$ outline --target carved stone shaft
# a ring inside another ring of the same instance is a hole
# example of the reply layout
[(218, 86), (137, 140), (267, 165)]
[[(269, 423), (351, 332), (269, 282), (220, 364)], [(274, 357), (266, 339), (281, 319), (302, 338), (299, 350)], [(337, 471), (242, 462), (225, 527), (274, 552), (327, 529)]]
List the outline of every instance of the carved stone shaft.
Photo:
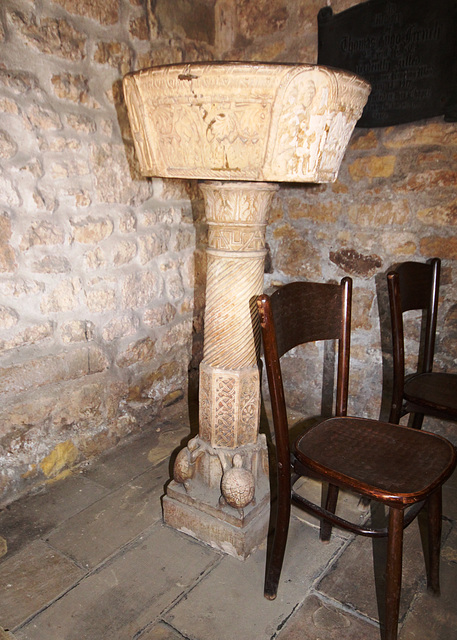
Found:
[(254, 303), (255, 297), (262, 292), (265, 250), (265, 233), (269, 204), (278, 186), (269, 184), (238, 182), (209, 182), (201, 185), (205, 201), (209, 231), (204, 346), (204, 358), (200, 368), (200, 437), (214, 447), (235, 447), (257, 442), (260, 398), (257, 356), (259, 345), (259, 329)]

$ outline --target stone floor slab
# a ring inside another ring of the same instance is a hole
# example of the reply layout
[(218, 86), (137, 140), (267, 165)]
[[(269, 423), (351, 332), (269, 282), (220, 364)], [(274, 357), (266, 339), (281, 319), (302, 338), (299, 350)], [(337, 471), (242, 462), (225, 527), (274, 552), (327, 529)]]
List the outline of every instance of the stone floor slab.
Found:
[[(364, 504), (359, 496), (346, 491), (340, 490), (337, 505), (337, 515), (342, 517), (357, 524), (361, 524), (366, 520), (369, 513), (369, 506)], [(295, 491), (299, 494), (318, 505), (325, 505), (323, 498), (323, 491), (325, 488), (325, 483), (309, 478), (303, 477), (298, 480), (294, 487)], [(293, 512), (296, 517), (310, 524), (315, 527), (320, 527), (320, 519), (300, 508), (296, 506), (292, 506)], [(353, 536), (351, 533), (340, 528), (335, 528), (335, 534), (345, 538)]]
[(457, 640), (457, 559), (446, 562), (445, 557), (457, 555), (456, 547), (457, 537), (449, 536), (449, 544), (454, 544), (452, 555), (449, 551), (451, 546), (445, 545), (443, 549), (440, 576), (441, 595), (437, 597), (424, 589), (419, 592), (404, 622), (399, 634), (399, 640)]
[(143, 633), (138, 637), (138, 640), (186, 640), (182, 635), (168, 625), (161, 622), (159, 623)]
[(189, 437), (189, 427), (186, 426), (172, 431), (163, 431), (151, 430), (114, 449), (100, 457), (96, 462), (85, 470), (85, 476), (101, 485), (110, 489), (116, 489), (164, 460), (169, 459), (173, 451), (180, 445), (182, 441)]
[(164, 493), (164, 484), (170, 479), (167, 461), (149, 470), (70, 519), (51, 533), (47, 539), (52, 546), (69, 556), (82, 566), (92, 569), (117, 550), (159, 520), (162, 514), (161, 497)]
[(101, 569), (86, 578), (64, 596), (22, 628), (14, 631), (18, 640), (132, 640), (157, 619), (161, 612), (183, 594), (208, 570), (219, 560), (220, 554), (161, 524), (157, 524), (149, 533)]
[(148, 452), (148, 460), (154, 465), (166, 460), (173, 459), (179, 450), (186, 444), (190, 437), (190, 429), (186, 424), (184, 427), (171, 431), (164, 431), (160, 433), (158, 444)]
[(6, 629), (13, 629), (47, 604), (66, 591), (82, 577), (84, 572), (67, 558), (41, 541), (35, 541), (2, 563), (0, 574), (0, 624)]
[(338, 608), (314, 595), (310, 595), (303, 604), (291, 617), (284, 628), (279, 633), (275, 640), (380, 640), (380, 631), (378, 626), (343, 609)]
[(257, 550), (244, 562), (227, 556), (183, 599), (165, 615), (164, 619), (186, 637), (201, 640), (255, 640), (270, 640), (278, 628), (305, 597), (313, 581), (326, 566), (332, 557), (345, 542), (339, 538), (326, 545), (319, 542), (317, 531), (296, 519), (292, 518), (283, 571), (279, 586), (277, 599), (273, 601), (266, 600), (263, 596), (266, 548)]
[[(319, 592), (356, 610), (374, 620), (379, 620), (379, 602), (383, 607), (384, 599), (384, 581), (386, 558), (386, 538), (374, 540), (357, 536), (328, 574), (323, 577), (318, 586)], [(403, 618), (417, 590), (421, 589), (426, 580), (425, 567), (420, 534), (418, 524), (416, 520), (405, 530), (401, 600), (400, 607), (400, 620)]]
[(88, 479), (78, 474), (47, 486), (40, 493), (23, 498), (11, 504), (0, 512), (0, 535), (6, 540), (7, 552), (0, 561), (4, 561), (14, 553), (36, 539), (44, 536), (56, 526), (81, 511), (107, 494), (107, 489)]

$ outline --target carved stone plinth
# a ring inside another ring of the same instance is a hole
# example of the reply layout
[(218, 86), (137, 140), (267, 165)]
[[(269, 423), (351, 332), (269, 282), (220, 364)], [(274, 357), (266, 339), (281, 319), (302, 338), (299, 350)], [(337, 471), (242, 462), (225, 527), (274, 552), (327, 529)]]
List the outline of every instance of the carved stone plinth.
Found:
[(266, 182), (334, 182), (351, 133), (369, 95), (369, 84), (352, 74), (312, 65), (284, 65), (249, 63), (196, 63), (147, 69), (126, 76), (123, 84), (135, 146), (143, 175), (210, 180), (201, 185), (209, 228), (204, 354), (200, 370), (200, 432), (178, 454), (164, 501), (165, 522), (236, 557), (244, 558), (266, 538), (269, 514), (268, 458), (265, 438), (259, 434), (260, 394), (258, 369), (259, 329), (254, 299), (262, 292), (268, 205), (277, 187)]

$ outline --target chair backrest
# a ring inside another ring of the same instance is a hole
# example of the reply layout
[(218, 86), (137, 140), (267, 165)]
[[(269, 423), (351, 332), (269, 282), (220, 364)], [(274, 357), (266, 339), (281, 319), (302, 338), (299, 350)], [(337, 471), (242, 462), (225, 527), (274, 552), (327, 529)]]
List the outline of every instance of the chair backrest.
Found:
[(257, 298), (270, 394), (275, 432), (278, 464), (286, 465), (288, 474), (288, 465), (289, 453), (287, 416), (280, 362), (280, 358), (291, 349), (301, 344), (323, 340), (338, 340), (337, 392), (336, 403), (336, 415), (343, 416), (347, 413), (352, 285), (352, 280), (346, 276), (339, 284), (296, 282), (282, 286), (270, 296), (263, 294)]
[(404, 377), (404, 343), (403, 312), (410, 310), (426, 310), (426, 321), (423, 346), (421, 345), (423, 356), (422, 362), (418, 371), (423, 373), (432, 371), (434, 354), (439, 292), (440, 270), (441, 262), (439, 258), (433, 258), (429, 263), (403, 262), (387, 274), (391, 319), (394, 362), (394, 376)]

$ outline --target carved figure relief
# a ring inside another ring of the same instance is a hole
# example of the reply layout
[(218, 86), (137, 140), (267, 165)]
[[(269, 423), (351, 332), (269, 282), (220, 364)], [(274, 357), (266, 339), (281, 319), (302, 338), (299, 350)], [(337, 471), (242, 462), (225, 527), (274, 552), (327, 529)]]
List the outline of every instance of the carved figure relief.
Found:
[(248, 470), (243, 468), (243, 460), (240, 454), (236, 453), (233, 457), (233, 464), (232, 468), (227, 470), (222, 477), (221, 486), (222, 495), (227, 504), (236, 509), (241, 510), (253, 501), (255, 492), (255, 482), (253, 474)]
[(193, 478), (195, 471), (195, 464), (199, 456), (203, 455), (203, 451), (199, 451), (200, 444), (197, 436), (189, 441), (186, 447), (179, 451), (174, 464), (173, 477), (176, 482), (184, 485), (187, 493), (189, 489), (190, 480)]

